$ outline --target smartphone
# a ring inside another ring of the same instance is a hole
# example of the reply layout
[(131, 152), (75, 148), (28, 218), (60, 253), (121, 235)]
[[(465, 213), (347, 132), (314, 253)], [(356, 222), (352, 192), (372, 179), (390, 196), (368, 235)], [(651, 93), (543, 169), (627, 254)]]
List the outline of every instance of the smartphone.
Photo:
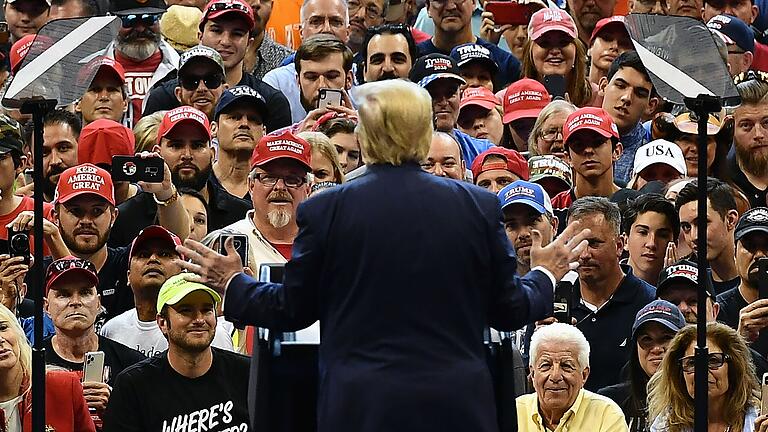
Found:
[(760, 415), (768, 414), (768, 372), (763, 374), (761, 382), (761, 410)]
[(82, 382), (104, 382), (104, 352), (100, 351), (94, 352), (86, 352), (84, 359), (83, 375)]
[(564, 98), (566, 91), (566, 85), (565, 76), (561, 75), (545, 75), (544, 78), (544, 86), (547, 90), (552, 98), (559, 97)]
[(113, 181), (125, 181), (133, 183), (140, 181), (151, 183), (159, 183), (163, 181), (164, 173), (164, 162), (162, 158), (158, 157), (141, 158), (137, 156), (115, 155), (112, 159), (111, 176)]
[(555, 286), (554, 307), (554, 316), (557, 320), (559, 322), (567, 324), (571, 324), (571, 314), (570, 305), (574, 286), (567, 282), (560, 282)]
[(224, 233), (220, 235), (218, 245), (218, 252), (223, 255), (227, 255), (225, 244), (227, 238), (232, 237), (234, 242), (234, 246), (241, 259), (242, 266), (246, 268), (248, 261), (248, 248), (249, 244), (247, 235), (243, 234), (238, 234)]
[(278, 283), (282, 283), (284, 278), (284, 274), (285, 264), (281, 263), (267, 263), (265, 264), (261, 264), (259, 270), (259, 281), (266, 282)]
[(488, 1), (485, 5), (485, 11), (492, 12), (494, 16), (494, 23), (498, 26), (510, 24), (511, 25), (528, 25), (532, 15), (538, 10), (544, 7), (539, 4), (520, 4), (516, 2), (508, 1)]
[(324, 108), (328, 106), (342, 106), (342, 91), (337, 89), (322, 88), (319, 89), (318, 104), (318, 108)]

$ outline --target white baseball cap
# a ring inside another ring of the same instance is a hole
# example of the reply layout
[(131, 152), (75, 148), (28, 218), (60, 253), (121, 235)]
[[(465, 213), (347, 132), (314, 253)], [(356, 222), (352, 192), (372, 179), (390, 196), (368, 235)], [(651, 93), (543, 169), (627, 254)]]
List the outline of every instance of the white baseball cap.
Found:
[(642, 146), (636, 151), (632, 173), (633, 178), (649, 166), (658, 163), (662, 163), (671, 166), (683, 176), (687, 176), (687, 170), (684, 156), (681, 149), (675, 143), (662, 139), (657, 139)]

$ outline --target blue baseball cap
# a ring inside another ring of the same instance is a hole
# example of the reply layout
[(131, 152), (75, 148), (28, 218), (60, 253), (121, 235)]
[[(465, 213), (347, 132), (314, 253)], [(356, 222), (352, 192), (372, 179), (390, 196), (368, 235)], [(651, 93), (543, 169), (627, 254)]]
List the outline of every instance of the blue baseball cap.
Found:
[(436, 80), (442, 79), (455, 81), (459, 85), (467, 83), (460, 75), (460, 70), (455, 60), (451, 57), (440, 54), (434, 53), (417, 58), (409, 74), (409, 79), (423, 88), (427, 88), (427, 86)]
[(637, 330), (644, 324), (651, 321), (660, 323), (671, 330), (677, 332), (686, 326), (685, 318), (677, 306), (665, 300), (658, 299), (651, 302), (645, 306), (637, 313), (635, 321), (632, 327), (632, 339), (636, 339)]
[(268, 108), (264, 97), (258, 92), (249, 86), (243, 85), (239, 85), (225, 90), (215, 108), (214, 119), (218, 119), (219, 115), (229, 107), (233, 103), (241, 101), (250, 101), (260, 114), (262, 118), (263, 123), (268, 114)]
[(728, 15), (717, 15), (709, 20), (707, 27), (718, 31), (729, 39), (740, 48), (745, 51), (755, 52), (755, 46), (754, 33), (751, 29), (745, 22), (734, 16)]
[(503, 210), (508, 206), (516, 203), (528, 205), (542, 214), (546, 214), (553, 215), (553, 209), (549, 195), (547, 193), (541, 185), (523, 180), (518, 180), (505, 187), (497, 193)]

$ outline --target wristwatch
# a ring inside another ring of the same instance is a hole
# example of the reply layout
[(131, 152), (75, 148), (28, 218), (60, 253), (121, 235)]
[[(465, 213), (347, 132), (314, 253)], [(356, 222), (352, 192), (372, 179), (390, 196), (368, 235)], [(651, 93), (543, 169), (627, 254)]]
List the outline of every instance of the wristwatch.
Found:
[(178, 200), (179, 196), (179, 195), (178, 191), (175, 186), (171, 186), (173, 187), (173, 193), (167, 200), (163, 201), (158, 200), (155, 194), (153, 194), (153, 198), (157, 205), (161, 206), (166, 207), (172, 204)]

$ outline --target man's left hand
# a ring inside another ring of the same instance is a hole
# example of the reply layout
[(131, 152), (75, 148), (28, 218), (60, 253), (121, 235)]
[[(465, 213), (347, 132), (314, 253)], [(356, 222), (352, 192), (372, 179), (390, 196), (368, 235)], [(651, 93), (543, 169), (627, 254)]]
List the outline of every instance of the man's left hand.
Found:
[(89, 382), (87, 381), (82, 383), (84, 397), (89, 408), (92, 408), (98, 411), (102, 411), (105, 410), (111, 393), (111, 388), (106, 383), (94, 382)]

